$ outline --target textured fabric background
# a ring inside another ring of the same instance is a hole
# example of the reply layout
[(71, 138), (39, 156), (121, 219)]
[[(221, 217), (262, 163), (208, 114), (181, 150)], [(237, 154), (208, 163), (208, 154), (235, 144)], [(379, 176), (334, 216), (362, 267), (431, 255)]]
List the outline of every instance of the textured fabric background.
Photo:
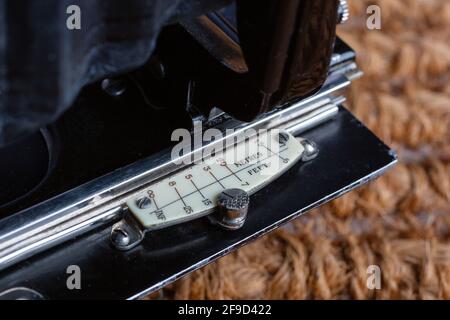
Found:
[[(348, 107), (378, 135), (399, 152), (401, 162), (396, 168), (373, 183), (308, 214), (287, 226), (190, 275), (165, 289), (164, 293), (167, 298), (188, 299), (389, 299), (421, 299), (450, 298), (450, 0), (352, 0), (352, 19), (338, 33), (358, 51), (360, 64), (366, 76), (352, 85)], [(369, 4), (379, 4), (382, 11), (382, 31), (370, 31), (365, 27), (366, 9)], [(367, 289), (367, 267), (372, 264), (379, 265), (382, 272), (382, 289), (373, 291)]]

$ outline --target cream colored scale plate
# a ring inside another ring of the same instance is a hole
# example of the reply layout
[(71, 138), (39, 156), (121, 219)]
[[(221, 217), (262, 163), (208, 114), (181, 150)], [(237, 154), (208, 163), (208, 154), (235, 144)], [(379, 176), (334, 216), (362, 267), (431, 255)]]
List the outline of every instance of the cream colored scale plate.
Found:
[[(304, 148), (300, 141), (288, 133), (280, 130), (269, 130), (227, 149), (223, 152), (179, 172), (168, 178), (158, 181), (144, 191), (128, 201), (127, 206), (144, 228), (152, 230), (161, 228), (199, 218), (214, 211), (218, 195), (226, 189), (239, 188), (251, 195), (262, 188), (285, 172), (297, 162), (302, 156)], [(139, 202), (144, 196), (150, 199), (144, 209), (139, 208)]]

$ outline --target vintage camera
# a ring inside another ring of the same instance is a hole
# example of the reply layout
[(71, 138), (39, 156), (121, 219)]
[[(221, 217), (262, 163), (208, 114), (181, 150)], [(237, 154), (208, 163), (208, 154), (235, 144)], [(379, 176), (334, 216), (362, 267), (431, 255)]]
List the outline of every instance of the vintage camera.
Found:
[[(396, 155), (343, 107), (346, 89), (361, 73), (355, 61), (355, 52), (336, 36), (336, 26), (349, 18), (346, 2), (336, 0), (190, 1), (136, 0), (20, 1), (0, 1), (0, 46), (0, 99), (0, 297), (34, 299), (139, 298), (263, 235), (312, 209), (377, 177), (396, 162)], [(67, 278), (72, 270), (83, 270), (83, 291), (68, 287)], [(178, 129), (194, 138), (173, 155), (181, 136), (173, 133)], [(228, 153), (238, 157), (230, 162), (225, 160)]]

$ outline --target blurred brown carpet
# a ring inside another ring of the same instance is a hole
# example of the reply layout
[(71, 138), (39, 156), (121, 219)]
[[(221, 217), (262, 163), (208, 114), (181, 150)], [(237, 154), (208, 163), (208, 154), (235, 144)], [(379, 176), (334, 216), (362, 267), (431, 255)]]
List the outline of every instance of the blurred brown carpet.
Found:
[[(365, 77), (354, 84), (351, 90), (348, 107), (384, 140), (399, 152), (401, 163), (393, 170), (375, 182), (304, 216), (293, 223), (184, 278), (164, 290), (166, 298), (187, 299), (388, 299), (394, 298), (407, 299), (450, 298), (450, 0), (352, 0), (352, 19), (339, 33), (359, 52), (359, 64), (365, 72)], [(382, 31), (371, 31), (366, 28), (366, 9), (369, 4), (379, 4), (382, 12)], [(381, 290), (369, 290), (366, 285), (368, 265), (379, 265), (382, 273)]]

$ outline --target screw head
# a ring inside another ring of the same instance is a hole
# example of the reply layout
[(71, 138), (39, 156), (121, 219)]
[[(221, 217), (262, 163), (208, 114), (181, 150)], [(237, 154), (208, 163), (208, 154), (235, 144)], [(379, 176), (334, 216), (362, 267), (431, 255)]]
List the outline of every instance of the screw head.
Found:
[(151, 199), (149, 197), (145, 196), (136, 200), (136, 206), (140, 209), (146, 209), (150, 207), (152, 203)]
[(289, 140), (290, 136), (286, 133), (284, 132), (280, 132), (278, 136), (278, 142), (281, 144), (285, 143)]
[(305, 139), (306, 140), (302, 140), (301, 143), (304, 148), (304, 149), (302, 157), (302, 161), (306, 162), (310, 161), (314, 159), (318, 156), (319, 152), (319, 149), (317, 145), (313, 142)]
[(239, 189), (227, 189), (222, 192), (218, 197), (217, 201), (218, 209), (216, 213), (212, 216), (213, 222), (224, 228), (228, 230), (236, 230), (240, 228), (244, 225), (247, 215), (250, 201), (250, 197), (246, 191)]
[(130, 242), (130, 237), (126, 231), (122, 229), (118, 228), (117, 228), (113, 230), (111, 234), (111, 240), (115, 246), (119, 247), (123, 247), (127, 246)]

